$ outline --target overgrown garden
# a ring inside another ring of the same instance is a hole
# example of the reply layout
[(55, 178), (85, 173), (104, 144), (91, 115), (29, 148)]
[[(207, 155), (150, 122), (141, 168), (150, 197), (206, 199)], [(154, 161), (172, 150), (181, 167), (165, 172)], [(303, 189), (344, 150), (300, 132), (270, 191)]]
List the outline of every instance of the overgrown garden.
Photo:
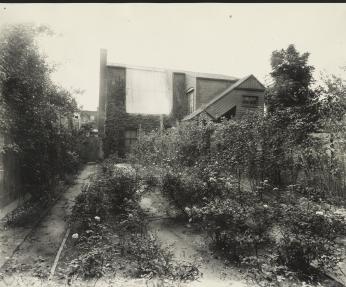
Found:
[(171, 249), (162, 245), (155, 235), (147, 231), (148, 219), (139, 205), (139, 201), (145, 189), (147, 178), (129, 166), (116, 166), (118, 160), (113, 157), (102, 163), (100, 170), (92, 179), (90, 184), (84, 186), (82, 192), (77, 198), (70, 218), (72, 234), (62, 259), (70, 284), (79, 277), (85, 279), (98, 278), (106, 275), (121, 274), (125, 277), (149, 279), (156, 278), (162, 278), (170, 282), (189, 281), (198, 278), (199, 274), (198, 268), (194, 265), (174, 260)]
[(21, 195), (30, 194), (32, 199), (8, 218), (9, 223), (23, 224), (39, 214), (43, 206), (55, 196), (53, 192), (55, 187), (62, 181), (67, 180), (79, 170), (80, 162), (77, 143), (78, 139), (77, 133), (73, 128), (72, 120), (74, 113), (78, 111), (77, 104), (70, 92), (56, 85), (51, 78), (51, 74), (54, 70), (40, 50), (37, 43), (37, 39), (40, 35), (52, 33), (47, 27), (41, 26), (37, 27), (29, 25), (15, 25), (6, 27), (2, 31), (0, 41), (0, 126), (1, 135), (5, 137), (5, 143), (1, 151), (5, 166), (6, 173), (10, 165), (14, 167), (15, 175), (8, 172), (7, 177), (15, 181), (15, 190), (9, 191)]
[(285, 50), (273, 52), (271, 60), (273, 84), (266, 91), (266, 113), (250, 112), (240, 120), (225, 120), (203, 123), (191, 122), (163, 131), (156, 131), (141, 134), (128, 159), (160, 174), (162, 190), (185, 215), (186, 220), (208, 233), (211, 248), (229, 261), (248, 268), (257, 283), (275, 286), (287, 278), (307, 278), (325, 270), (336, 268), (341, 258), (343, 247), (337, 241), (346, 234), (345, 217), (336, 212), (337, 206), (344, 205), (346, 197), (345, 184), (345, 164), (344, 160), (345, 144), (344, 116), (346, 110), (345, 99), (346, 87), (344, 82), (336, 77), (325, 78), (321, 86), (314, 85), (313, 67), (308, 65), (308, 53), (300, 54), (292, 44)]
[[(319, 278), (322, 271), (335, 269), (343, 258), (339, 239), (346, 236), (345, 217), (336, 211), (346, 203), (345, 127), (346, 99), (346, 84), (341, 78), (326, 76), (318, 86), (313, 77), (314, 68), (308, 64), (309, 53), (300, 54), (292, 44), (287, 49), (273, 52), (271, 59), (273, 83), (265, 90), (266, 112), (250, 111), (240, 120), (221, 120), (217, 122), (186, 122), (162, 131), (142, 132), (126, 159), (111, 157), (103, 163), (99, 172), (77, 197), (70, 221), (73, 235), (68, 242), (70, 253), (65, 254), (64, 261), (69, 263), (69, 281), (78, 276), (89, 278), (100, 277), (106, 273), (123, 271), (133, 277), (160, 277), (180, 281), (196, 279), (199, 275), (198, 267), (175, 261), (171, 252), (146, 230), (148, 220), (138, 204), (145, 185), (158, 184), (163, 192), (181, 212), (185, 221), (205, 233), (211, 250), (231, 264), (243, 267), (259, 286), (280, 286), (280, 282), (300, 278)], [(71, 118), (78, 109), (75, 101), (69, 92), (55, 85), (50, 78), (52, 69), (41, 54), (35, 41), (37, 34), (50, 32), (46, 27), (18, 26), (5, 28), (0, 39), (0, 129), (7, 139), (2, 152), (5, 158), (16, 158), (22, 190), (31, 194), (34, 205), (28, 205), (29, 212), (22, 208), (8, 218), (9, 222), (20, 222), (31, 213), (39, 212), (35, 204), (52, 197), (51, 190), (60, 181), (77, 171), (81, 163), (78, 147), (86, 131), (77, 132), (71, 128)], [(135, 168), (119, 168), (115, 164), (122, 161)]]

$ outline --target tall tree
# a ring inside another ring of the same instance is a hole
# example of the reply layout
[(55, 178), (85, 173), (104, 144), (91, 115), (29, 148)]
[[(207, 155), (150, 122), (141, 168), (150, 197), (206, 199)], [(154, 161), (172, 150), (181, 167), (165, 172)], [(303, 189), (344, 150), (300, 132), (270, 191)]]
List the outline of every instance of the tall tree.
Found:
[(274, 117), (277, 124), (277, 128), (289, 130), (293, 140), (300, 143), (306, 139), (308, 134), (317, 130), (319, 115), (318, 110), (319, 106), (318, 95), (311, 87), (314, 82), (313, 75), (314, 67), (308, 64), (309, 53), (300, 54), (296, 49), (294, 45), (289, 45), (287, 49), (272, 52), (271, 61), (272, 71), (270, 74), (273, 79), (273, 84), (267, 89), (265, 97), (266, 104), (269, 117)]
[(0, 102), (2, 119), (0, 128), (2, 132), (10, 136), (12, 142), (11, 146), (16, 148), (17, 155), (19, 159), (19, 166), (22, 183), (26, 190), (36, 195), (43, 191), (49, 183), (55, 180), (63, 165), (61, 158), (68, 151), (66, 142), (68, 136), (66, 131), (61, 127), (60, 119), (73, 113), (77, 108), (76, 103), (69, 93), (53, 84), (50, 78), (52, 70), (41, 53), (36, 42), (36, 36), (48, 30), (44, 27), (38, 27), (23, 25), (7, 26), (2, 32), (0, 39)]
[[(274, 183), (279, 184), (284, 184), (283, 177), (288, 178), (282, 173), (294, 175), (296, 170), (294, 156), (296, 147), (308, 145), (310, 140), (309, 134), (318, 130), (319, 120), (319, 108), (318, 94), (312, 88), (314, 67), (308, 64), (309, 53), (300, 54), (296, 49), (294, 45), (289, 45), (288, 48), (273, 52), (271, 58), (271, 64), (272, 70), (270, 74), (273, 80), (272, 85), (266, 89), (265, 97), (265, 101), (267, 108), (267, 113), (265, 121), (265, 127), (263, 131), (264, 165), (266, 169), (267, 176), (271, 178)], [(290, 178), (287, 182), (294, 182), (294, 178)]]

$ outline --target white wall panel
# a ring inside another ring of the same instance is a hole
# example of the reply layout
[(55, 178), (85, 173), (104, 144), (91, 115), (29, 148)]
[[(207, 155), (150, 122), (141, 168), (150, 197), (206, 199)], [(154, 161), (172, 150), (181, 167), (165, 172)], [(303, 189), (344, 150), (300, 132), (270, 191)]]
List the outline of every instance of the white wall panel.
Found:
[(172, 76), (170, 72), (160, 71), (155, 71), (142, 69), (126, 68), (126, 108), (128, 113), (166, 114), (170, 112), (172, 100)]

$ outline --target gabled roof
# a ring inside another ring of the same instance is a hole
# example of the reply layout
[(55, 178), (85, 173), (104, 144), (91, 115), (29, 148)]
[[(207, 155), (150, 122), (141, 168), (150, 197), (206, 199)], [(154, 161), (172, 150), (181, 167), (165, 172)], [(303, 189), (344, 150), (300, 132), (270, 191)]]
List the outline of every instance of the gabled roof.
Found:
[(184, 117), (182, 120), (183, 121), (189, 120), (193, 118), (202, 112), (203, 112), (206, 107), (206, 105), (202, 105), (202, 106), (190, 114)]
[[(266, 88), (251, 74), (239, 80), (226, 89), (213, 99), (206, 104), (202, 106), (192, 113), (183, 118), (182, 121), (190, 120), (202, 112), (205, 112), (214, 119), (218, 118), (218, 116), (214, 116), (210, 113), (208, 112), (208, 108), (231, 92), (232, 91), (238, 88), (241, 89), (241, 88), (245, 88), (247, 87), (242, 87), (242, 83), (243, 85), (247, 80), (252, 79), (258, 86), (260, 88), (264, 90)], [(229, 108), (233, 108), (233, 105), (232, 107)]]

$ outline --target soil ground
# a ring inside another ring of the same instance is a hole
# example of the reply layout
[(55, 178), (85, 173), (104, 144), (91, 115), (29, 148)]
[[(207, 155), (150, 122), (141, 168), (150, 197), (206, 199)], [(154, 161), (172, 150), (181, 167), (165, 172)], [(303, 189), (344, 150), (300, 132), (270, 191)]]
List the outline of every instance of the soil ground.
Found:
[[(211, 286), (222, 287), (231, 286), (235, 287), (256, 286), (246, 282), (245, 277), (236, 267), (228, 266), (208, 250), (204, 236), (190, 226), (182, 223), (177, 218), (180, 214), (161, 193), (157, 188), (149, 192), (146, 192), (142, 197), (140, 204), (147, 214), (150, 222), (149, 231), (157, 236), (164, 246), (171, 246), (175, 259), (181, 262), (193, 262), (197, 264), (202, 275), (200, 279), (189, 283), (174, 283), (162, 280), (129, 279), (118, 273), (108, 275), (99, 279), (95, 279), (88, 281), (78, 279), (72, 282), (72, 286), (122, 286), (126, 287), (139, 286), (148, 287), (179, 286), (204, 287)], [(97, 165), (88, 165), (81, 173), (74, 184), (61, 198), (50, 211), (46, 217), (7, 262), (0, 271), (0, 287), (7, 286), (67, 286), (67, 282), (64, 277), (59, 274), (59, 266), (58, 264), (56, 275), (51, 281), (46, 280), (67, 228), (66, 216), (70, 214), (74, 199), (80, 192), (82, 185), (88, 183), (88, 177), (96, 171)], [(24, 239), (13, 230), (9, 230), (0, 234), (1, 255), (11, 256), (10, 251), (14, 245)], [(321, 286), (333, 286), (329, 284)]]
[(142, 196), (141, 206), (148, 214), (149, 218), (151, 218), (149, 226), (149, 232), (155, 234), (164, 246), (171, 246), (175, 259), (179, 262), (185, 262), (196, 263), (202, 275), (200, 279), (189, 283), (188, 286), (234, 286), (248, 286), (243, 275), (234, 268), (229, 268), (221, 261), (214, 258), (212, 253), (207, 251), (206, 240), (200, 233), (195, 231), (188, 225), (184, 225), (175, 219), (178, 213), (175, 209), (162, 194), (158, 188), (153, 191)]
[(93, 164), (88, 164), (81, 172), (73, 184), (61, 197), (54, 205), (46, 216), (13, 254), (14, 249), (23, 241), (23, 234), (25, 234), (25, 229), (12, 229), (2, 230), (1, 235), (1, 253), (6, 255), (7, 260), (1, 269), (2, 275), (2, 284), (0, 281), (0, 286), (11, 286), (6, 283), (15, 281), (19, 284), (14, 286), (21, 286), (18, 282), (19, 278), (34, 276), (46, 278), (49, 273), (55, 258), (55, 256), (67, 229), (67, 223), (66, 218), (70, 213), (74, 202), (74, 198), (80, 193), (82, 185), (88, 182), (88, 178), (91, 174), (96, 173), (97, 165)]

